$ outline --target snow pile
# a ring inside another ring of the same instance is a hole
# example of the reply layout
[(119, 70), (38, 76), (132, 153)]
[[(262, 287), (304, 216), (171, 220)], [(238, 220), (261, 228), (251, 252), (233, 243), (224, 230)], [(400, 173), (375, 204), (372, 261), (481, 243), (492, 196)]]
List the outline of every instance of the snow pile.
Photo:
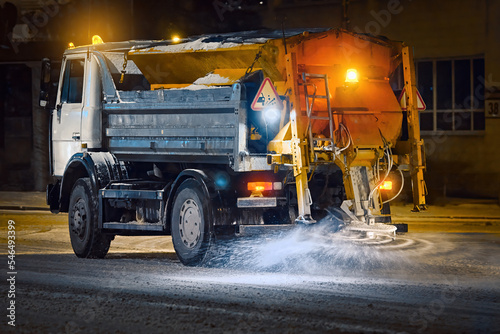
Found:
[(205, 50), (205, 51), (209, 50), (213, 50), (221, 48), (230, 48), (242, 45), (237, 43), (212, 42), (204, 42), (205, 38), (201, 38), (194, 41), (184, 43), (162, 46), (156, 47), (155, 49), (163, 52), (172, 53), (192, 50), (193, 51)]
[(260, 44), (264, 43), (269, 39), (265, 38), (256, 38), (243, 42), (215, 41), (205, 41), (208, 39), (205, 37), (183, 43), (167, 45), (162, 45), (140, 50), (135, 53), (173, 53), (189, 51), (206, 51), (220, 49), (231, 48), (243, 45)]
[(194, 91), (205, 89), (216, 89), (219, 87), (211, 85), (219, 85), (231, 83), (231, 81), (229, 78), (223, 77), (218, 74), (209, 73), (204, 77), (199, 78), (192, 84), (186, 87), (180, 88), (172, 88), (169, 90), (180, 90), (178, 89)]
[(194, 91), (206, 89), (215, 89), (220, 87), (215, 86), (201, 85), (195, 84), (193, 84), (183, 88), (171, 88), (171, 90), (180, 90), (178, 89)]
[(149, 48), (140, 49), (132, 52), (139, 54), (164, 53), (173, 53), (189, 51), (205, 51), (231, 48), (244, 45), (263, 44), (267, 42), (270, 38), (266, 37), (255, 38), (248, 38), (232, 36), (232, 37), (204, 36), (191, 41), (176, 44), (166, 45), (159, 45)]
[(221, 84), (225, 84), (230, 82), (230, 78), (223, 77), (218, 74), (209, 74), (204, 77), (198, 79), (192, 84), (197, 85), (204, 85)]

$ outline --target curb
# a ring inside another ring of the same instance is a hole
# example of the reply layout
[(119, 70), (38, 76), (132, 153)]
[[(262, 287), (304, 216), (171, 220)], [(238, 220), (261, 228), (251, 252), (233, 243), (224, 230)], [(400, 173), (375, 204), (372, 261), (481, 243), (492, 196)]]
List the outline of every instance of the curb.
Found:
[(458, 221), (462, 220), (465, 221), (469, 220), (472, 221), (479, 220), (500, 221), (500, 216), (427, 216), (413, 217), (409, 216), (391, 215), (392, 219), (402, 220), (409, 221), (426, 221), (443, 220)]
[(500, 217), (438, 217), (440, 216), (434, 217), (422, 217), (420, 218), (410, 217), (392, 216), (392, 221), (414, 223), (412, 222), (423, 223), (456, 223), (477, 222), (484, 223), (489, 222), (496, 223), (500, 223)]
[(491, 233), (500, 234), (500, 219), (497, 218), (493, 220), (486, 219), (482, 220), (465, 219), (461, 221), (447, 219), (439, 220), (397, 220), (396, 223), (403, 223), (408, 225), (408, 233), (416, 232), (414, 233), (425, 232), (458, 233)]
[(50, 208), (48, 207), (40, 207), (22, 206), (0, 206), (0, 210), (11, 211), (46, 211), (50, 212)]
[[(392, 220), (394, 224), (408, 224), (408, 233), (438, 232), (447, 233), (500, 233), (500, 217), (477, 217), (455, 216), (431, 216), (419, 217), (397, 216), (392, 216)], [(48, 207), (13, 205), (0, 206), (0, 211), (39, 211), (50, 212), (50, 208)]]

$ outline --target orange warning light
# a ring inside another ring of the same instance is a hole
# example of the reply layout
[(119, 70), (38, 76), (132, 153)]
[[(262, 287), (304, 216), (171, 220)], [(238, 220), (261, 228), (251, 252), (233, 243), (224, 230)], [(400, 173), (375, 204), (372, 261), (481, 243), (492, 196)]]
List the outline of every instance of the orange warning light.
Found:
[(104, 43), (102, 39), (99, 35), (94, 35), (92, 38), (92, 44), (94, 45), (98, 44), (102, 44)]
[(247, 189), (251, 191), (254, 191), (259, 192), (273, 190), (273, 183), (271, 182), (249, 182), (247, 185)]
[(345, 82), (348, 83), (358, 83), (359, 81), (358, 77), (358, 73), (356, 69), (348, 69), (346, 74), (346, 78)]
[(392, 190), (392, 181), (384, 181), (379, 187), (380, 190)]

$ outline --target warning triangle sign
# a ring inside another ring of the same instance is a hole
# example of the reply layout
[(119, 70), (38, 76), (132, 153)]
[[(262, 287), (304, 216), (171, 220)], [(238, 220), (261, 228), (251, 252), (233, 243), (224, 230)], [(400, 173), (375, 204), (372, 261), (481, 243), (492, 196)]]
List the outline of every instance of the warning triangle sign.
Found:
[[(406, 110), (407, 109), (406, 102), (406, 87), (404, 87), (398, 99), (399, 102), (402, 109), (402, 110)], [(418, 110), (422, 111), (426, 109), (426, 105), (421, 95), (417, 89), (417, 100)]]
[(280, 97), (270, 79), (269, 78), (265, 78), (260, 87), (251, 105), (251, 108), (256, 111), (260, 111), (267, 108), (272, 107), (277, 108), (280, 110), (284, 107)]

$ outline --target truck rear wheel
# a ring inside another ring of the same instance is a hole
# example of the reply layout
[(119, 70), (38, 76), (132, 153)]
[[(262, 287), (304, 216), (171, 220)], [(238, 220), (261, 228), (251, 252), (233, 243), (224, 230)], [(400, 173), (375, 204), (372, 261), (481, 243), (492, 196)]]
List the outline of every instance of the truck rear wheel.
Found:
[(111, 241), (111, 236), (101, 233), (98, 228), (98, 203), (96, 195), (92, 188), (89, 178), (80, 178), (75, 184), (71, 192), (69, 210), (68, 216), (69, 220), (69, 228), (71, 243), (75, 254), (81, 258), (104, 258), (109, 249)]
[(196, 180), (192, 179), (188, 179), (181, 184), (176, 193), (171, 218), (171, 227), (172, 241), (177, 255), (179, 259), (184, 265), (195, 266), (200, 265), (204, 260), (211, 245), (210, 222), (211, 217), (209, 207), (209, 200), (203, 191), (201, 184)]

